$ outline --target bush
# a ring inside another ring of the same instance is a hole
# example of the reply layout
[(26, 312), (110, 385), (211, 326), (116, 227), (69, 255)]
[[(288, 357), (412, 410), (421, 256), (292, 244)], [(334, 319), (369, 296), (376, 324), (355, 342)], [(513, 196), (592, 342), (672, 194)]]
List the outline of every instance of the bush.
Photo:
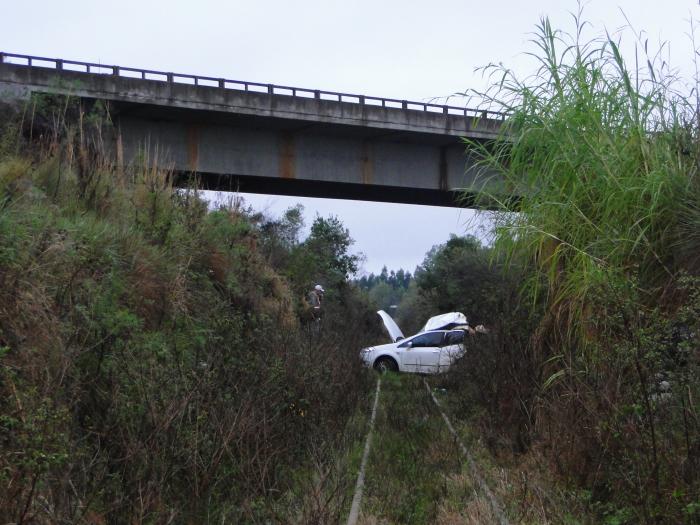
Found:
[[(311, 471), (312, 451), (335, 449), (351, 416), (363, 402), (366, 386), (357, 355), (372, 322), (364, 303), (338, 278), (322, 334), (311, 334), (301, 323), (297, 292), (309, 284), (291, 281), (268, 263), (256, 216), (235, 205), (209, 212), (197, 192), (173, 189), (170, 175), (145, 164), (119, 168), (109, 162), (89, 133), (76, 133), (76, 122), (67, 115), (48, 146), (25, 140), (17, 155), (0, 157), (0, 519), (6, 522), (260, 521), (273, 519), (303, 471)], [(47, 112), (66, 107), (85, 113), (71, 102), (51, 105)]]

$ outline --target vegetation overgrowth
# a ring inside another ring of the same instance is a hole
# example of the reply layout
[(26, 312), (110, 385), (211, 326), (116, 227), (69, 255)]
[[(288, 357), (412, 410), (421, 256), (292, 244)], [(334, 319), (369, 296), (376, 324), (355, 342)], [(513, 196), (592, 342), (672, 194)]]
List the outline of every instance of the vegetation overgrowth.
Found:
[[(0, 148), (0, 521), (22, 523), (337, 522), (347, 506), (353, 471), (341, 467), (338, 452), (353, 443), (353, 414), (367, 405), (366, 378), (360, 370), (356, 352), (377, 327), (365, 301), (347, 284), (358, 258), (348, 252), (352, 241), (338, 219), (317, 217), (308, 239), (300, 241), (301, 210), (293, 207), (280, 220), (263, 217), (235, 201), (211, 210), (196, 191), (173, 189), (170, 175), (146, 157), (126, 167), (109, 161), (101, 137), (111, 129), (104, 108), (65, 97), (35, 97), (18, 118), (3, 112)], [(319, 280), (327, 289), (326, 313), (319, 326), (311, 316), (303, 295)]]
[(700, 393), (700, 183), (698, 179), (700, 148), (696, 78), (688, 95), (660, 55), (649, 54), (647, 42), (638, 40), (633, 68), (623, 57), (620, 37), (586, 38), (587, 26), (577, 14), (573, 35), (556, 30), (543, 18), (532, 42), (539, 69), (534, 76), (522, 79), (501, 65), (487, 68), (498, 81), (483, 95), (489, 104), (509, 114), (501, 138), (488, 144), (472, 143), (480, 152), (485, 174), (497, 174), (504, 189), (518, 196), (517, 213), (502, 193), (482, 192), (482, 202), (499, 208), (492, 260), (509, 272), (512, 283), (497, 290), (505, 300), (501, 318), (492, 319), (493, 334), (469, 355), (456, 373), (463, 376), (454, 386), (462, 389), (464, 415), (478, 416), (493, 447), (539, 455), (551, 470), (578, 492), (600, 521), (608, 523), (697, 523), (700, 518), (700, 418), (696, 402)]
[(399, 323), (410, 333), (417, 332), (429, 317), (451, 311), (458, 311), (467, 314), (469, 322), (474, 326), (481, 324), (490, 325), (502, 316), (504, 306), (503, 302), (508, 280), (499, 270), (497, 262), (491, 259), (491, 249), (483, 245), (479, 239), (471, 235), (459, 236), (453, 235), (443, 244), (434, 246), (425, 256), (424, 261), (416, 269), (414, 277), (398, 309), (397, 316)]
[[(588, 38), (579, 12), (573, 36), (556, 30), (544, 19), (534, 39), (538, 74), (522, 80), (500, 65), (489, 69), (499, 79), (484, 99), (509, 115), (500, 140), (469, 145), (480, 152), (485, 174), (496, 174), (518, 204), (498, 193), (481, 193), (484, 204), (498, 208), (494, 246), (486, 247), (473, 237), (454, 237), (431, 251), (414, 274), (370, 276), (353, 289), (347, 281), (358, 265), (348, 232), (336, 218), (316, 218), (309, 238), (301, 242), (302, 209), (292, 207), (279, 219), (268, 218), (235, 201), (211, 211), (195, 191), (173, 190), (169, 176), (144, 157), (129, 167), (108, 161), (102, 145), (108, 111), (66, 98), (37, 97), (18, 120), (1, 117), (0, 153), (0, 519), (10, 522), (87, 522), (198, 521), (327, 523), (341, 519), (352, 482), (342, 461), (357, 461), (358, 408), (367, 408), (367, 386), (356, 361), (356, 349), (380, 339), (370, 305), (386, 308), (401, 301), (396, 317), (406, 331), (417, 330), (428, 316), (457, 309), (491, 332), (468, 339), (468, 354), (444, 377), (435, 380), (460, 428), (472, 427), (499, 464), (518, 476), (499, 478), (497, 491), (523, 499), (508, 506), (512, 515), (533, 523), (589, 520), (610, 523), (700, 523), (700, 198), (697, 88), (686, 94), (659, 55), (648, 56), (646, 42), (637, 42), (642, 57), (631, 69), (623, 58), (620, 39)], [(481, 503), (465, 492), (470, 487), (447, 436), (412, 378), (390, 377), (379, 421), (385, 426), (369, 470), (368, 520), (380, 515), (395, 521), (479, 521)], [(329, 289), (320, 330), (303, 297), (317, 280)], [(422, 492), (398, 499), (405, 486)], [(543, 486), (559, 482), (556, 498)]]
[[(368, 465), (363, 511), (363, 524), (380, 523), (398, 523), (410, 525), (431, 524), (446, 525), (456, 523), (465, 524), (498, 523), (485, 496), (471, 473), (459, 447), (433, 403), (421, 377), (410, 375), (386, 374), (382, 380), (382, 393), (379, 404), (372, 448)], [(436, 394), (443, 397), (439, 389)]]

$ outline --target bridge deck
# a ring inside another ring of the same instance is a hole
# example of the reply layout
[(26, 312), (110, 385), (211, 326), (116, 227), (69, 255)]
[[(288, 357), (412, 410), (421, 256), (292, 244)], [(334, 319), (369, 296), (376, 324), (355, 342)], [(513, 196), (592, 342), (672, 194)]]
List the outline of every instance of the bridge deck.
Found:
[(159, 161), (183, 173), (196, 172), (210, 188), (272, 193), (446, 205), (455, 205), (454, 191), (474, 183), (474, 165), (465, 154), (461, 137), (484, 140), (497, 136), (503, 115), (450, 106), (189, 75), (0, 53), (0, 97), (24, 97), (35, 91), (107, 100), (119, 133), (114, 139), (127, 161), (146, 151), (158, 151)]

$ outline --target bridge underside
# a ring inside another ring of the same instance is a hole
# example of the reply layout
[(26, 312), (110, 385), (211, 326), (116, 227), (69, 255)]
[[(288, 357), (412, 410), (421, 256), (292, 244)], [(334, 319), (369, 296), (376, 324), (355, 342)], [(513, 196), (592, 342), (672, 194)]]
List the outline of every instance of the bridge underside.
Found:
[(494, 178), (484, 176), (462, 139), (489, 140), (497, 136), (500, 121), (448, 114), (448, 108), (439, 113), (277, 94), (253, 92), (202, 86), (0, 63), (0, 98), (26, 98), (35, 93), (70, 95), (89, 101), (100, 100), (106, 102), (115, 126), (107, 141), (118, 163), (125, 165), (145, 161), (173, 171), (179, 184), (189, 184), (194, 178), (203, 189), (448, 206), (477, 206), (472, 194), (490, 179), (490, 189), (494, 184)]
[(341, 184), (329, 182), (302, 180), (298, 179), (293, 181), (270, 177), (230, 175), (223, 176), (219, 174), (202, 172), (195, 174), (178, 171), (175, 178), (177, 186), (184, 187), (196, 186), (200, 189), (213, 191), (251, 193), (292, 196), (353, 200), (439, 206), (472, 208), (477, 207), (474, 193), (461, 191), (416, 190), (412, 188), (379, 186), (345, 183)]
[(460, 139), (454, 137), (355, 127), (226, 114), (118, 103), (111, 106), (117, 133), (113, 140), (122, 162), (127, 163), (146, 158), (160, 166), (175, 170), (179, 184), (188, 184), (196, 179), (200, 188), (213, 190), (448, 206), (473, 206), (474, 202), (463, 189), (471, 187), (476, 177), (476, 169)]

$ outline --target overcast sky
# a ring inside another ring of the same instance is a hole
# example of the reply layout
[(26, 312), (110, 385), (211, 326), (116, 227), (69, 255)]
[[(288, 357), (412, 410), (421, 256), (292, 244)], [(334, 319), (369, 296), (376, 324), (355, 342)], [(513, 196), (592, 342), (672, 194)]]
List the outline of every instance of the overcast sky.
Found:
[[(30, 1), (0, 0), (2, 19), (0, 47), (2, 51), (272, 83), (420, 101), (486, 87), (486, 80), (474, 69), (498, 61), (524, 74), (532, 66), (523, 53), (533, 49), (526, 44), (541, 15), (548, 15), (555, 24), (571, 28), (569, 12), (577, 10), (576, 1), (533, 0), (469, 1), (464, 0), (398, 1), (273, 0), (257, 1), (228, 0), (166, 1), (34, 0)], [(470, 211), (445, 208), (251, 195), (245, 195), (247, 202), (275, 216), (296, 202), (304, 204), (309, 224), (317, 213), (338, 215), (356, 240), (355, 249), (366, 254), (365, 270), (378, 272), (382, 265), (413, 270), (431, 246), (445, 241), (451, 233), (473, 233), (479, 222)], [(637, 30), (645, 30), (651, 43), (669, 41), (672, 62), (687, 75), (692, 69), (692, 43), (688, 37), (690, 17), (700, 18), (699, 0), (590, 0), (583, 11), (597, 34), (606, 28), (612, 33), (627, 23), (622, 11)]]

